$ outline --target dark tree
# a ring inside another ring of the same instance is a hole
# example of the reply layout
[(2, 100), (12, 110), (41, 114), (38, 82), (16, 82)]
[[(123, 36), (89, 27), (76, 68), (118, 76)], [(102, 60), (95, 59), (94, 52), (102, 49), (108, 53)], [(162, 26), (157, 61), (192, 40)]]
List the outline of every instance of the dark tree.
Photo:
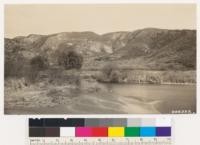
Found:
[(5, 77), (19, 77), (23, 76), (23, 71), (25, 63), (25, 61), (24, 57), (18, 54), (16, 54), (15, 57), (10, 57), (6, 56), (5, 59)]
[(75, 68), (76, 69), (80, 69), (82, 66), (83, 61), (83, 57), (79, 54), (78, 54), (74, 51), (73, 51), (69, 50), (71, 51), (61, 53), (58, 57), (58, 64), (64, 66), (66, 70), (67, 69), (71, 69)]
[(43, 70), (48, 67), (48, 62), (47, 58), (40, 56), (36, 56), (32, 58), (30, 62), (31, 68), (37, 70)]

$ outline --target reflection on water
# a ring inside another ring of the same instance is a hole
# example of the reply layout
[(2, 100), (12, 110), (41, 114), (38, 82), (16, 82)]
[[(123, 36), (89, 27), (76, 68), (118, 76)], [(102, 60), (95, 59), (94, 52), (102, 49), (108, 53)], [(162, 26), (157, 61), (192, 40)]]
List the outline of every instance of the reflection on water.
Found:
[(171, 113), (174, 111), (183, 110), (187, 112), (187, 113), (196, 112), (196, 86), (194, 85), (149, 85), (145, 84), (145, 85), (125, 84), (107, 84), (107, 86), (112, 93), (115, 93), (121, 96), (128, 97), (134, 99), (136, 99), (140, 101), (150, 103), (154, 103), (156, 100), (155, 106), (158, 111), (162, 113)]

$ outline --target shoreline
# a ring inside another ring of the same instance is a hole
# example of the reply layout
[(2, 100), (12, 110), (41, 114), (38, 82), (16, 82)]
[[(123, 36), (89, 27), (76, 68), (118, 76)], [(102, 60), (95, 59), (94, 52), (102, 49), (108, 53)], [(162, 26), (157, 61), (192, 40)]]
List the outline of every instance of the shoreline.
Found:
[(108, 82), (104, 81), (106, 82), (101, 81), (97, 81), (98, 83), (107, 84), (124, 85), (122, 84), (127, 85), (125, 84), (129, 85), (133, 84), (131, 85), (185, 85), (192, 86), (196, 86), (196, 83), (169, 83), (171, 82), (167, 83), (169, 82), (161, 83), (139, 83), (125, 82), (117, 82), (119, 83), (112, 82)]

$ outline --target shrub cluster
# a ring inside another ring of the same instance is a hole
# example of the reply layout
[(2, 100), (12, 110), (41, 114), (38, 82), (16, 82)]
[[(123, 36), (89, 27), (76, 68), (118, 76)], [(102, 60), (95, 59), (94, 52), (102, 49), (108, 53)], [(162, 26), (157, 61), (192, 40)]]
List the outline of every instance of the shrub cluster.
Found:
[(75, 68), (76, 69), (80, 69), (82, 66), (83, 61), (83, 57), (74, 51), (67, 51), (69, 52), (64, 52), (59, 54), (58, 57), (58, 59), (57, 60), (59, 65), (64, 67), (66, 69), (71, 69)]

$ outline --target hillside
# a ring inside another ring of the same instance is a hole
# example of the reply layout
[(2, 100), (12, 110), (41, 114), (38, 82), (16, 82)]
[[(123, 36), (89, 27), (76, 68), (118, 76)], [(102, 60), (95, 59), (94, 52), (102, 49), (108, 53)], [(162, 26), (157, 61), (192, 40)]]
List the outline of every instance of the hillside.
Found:
[(119, 32), (115, 32), (99, 35), (92, 32), (66, 32), (49, 35), (39, 35), (33, 34), (26, 36), (19, 36), (12, 39), (5, 38), (5, 70), (4, 93), (5, 95), (4, 112), (8, 114), (77, 114), (116, 113), (122, 114), (133, 113), (154, 113), (173, 113), (174, 110), (185, 110), (189, 112), (196, 112), (196, 30), (172, 30), (149, 28), (129, 32), (123, 31)]
[(16, 37), (12, 39), (5, 38), (5, 53), (6, 59), (12, 57), (16, 57), (19, 55), (25, 59), (25, 60), (29, 60), (35, 56), (40, 55), (47, 57), (50, 63), (55, 64), (57, 59), (55, 53), (63, 49), (63, 47), (70, 46), (79, 53), (83, 56), (84, 60), (83, 68), (90, 69), (101, 68), (104, 63), (111, 62), (117, 63), (121, 67), (129, 69), (136, 69), (159, 70), (196, 70), (196, 30), (172, 30), (151, 28), (147, 28), (129, 32), (125, 31), (108, 33), (107, 34), (99, 35), (92, 32), (66, 32), (49, 35), (39, 35), (33, 34), (26, 36), (22, 36)]

